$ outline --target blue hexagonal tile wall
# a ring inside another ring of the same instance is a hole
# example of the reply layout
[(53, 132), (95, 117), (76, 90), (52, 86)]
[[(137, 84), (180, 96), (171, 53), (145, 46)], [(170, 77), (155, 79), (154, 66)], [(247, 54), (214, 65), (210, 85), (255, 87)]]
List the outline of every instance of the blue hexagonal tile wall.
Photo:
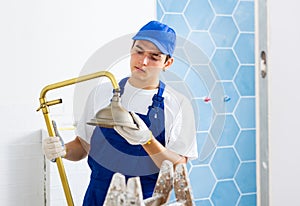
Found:
[(242, 33), (238, 38), (238, 39), (235, 46), (234, 47), (235, 52), (241, 64), (254, 64), (254, 34)]
[(164, 12), (161, 5), (160, 6), (160, 1), (156, 1), (159, 2), (155, 5), (157, 5), (156, 8), (156, 13), (157, 19), (161, 19), (164, 14)]
[(218, 148), (215, 153), (211, 163), (211, 166), (214, 172), (214, 173), (218, 179), (226, 179), (233, 178), (240, 163), (240, 162), (235, 152), (232, 148)]
[[(213, 152), (216, 145), (211, 144), (212, 143), (212, 139), (209, 133), (205, 132), (198, 132), (197, 135), (198, 153), (200, 154), (198, 158), (194, 160), (191, 161), (191, 164), (194, 166), (205, 165), (210, 163), (211, 158), (210, 154)], [(208, 150), (207, 144), (209, 144), (211, 145), (211, 150), (209, 151), (204, 151), (205, 149)]]
[(190, 26), (193, 30), (203, 30), (208, 29), (213, 20), (214, 16), (214, 13), (208, 1), (204, 0), (190, 0), (184, 13), (185, 16)]
[(204, 53), (202, 49), (192, 42), (187, 40), (184, 45), (183, 48), (187, 55), (187, 57), (189, 61), (192, 65), (208, 65), (209, 61), (209, 60), (208, 56)]
[(192, 170), (190, 174), (190, 178), (199, 180), (196, 182), (197, 181), (192, 181), (191, 184), (192, 188), (196, 188), (193, 191), (193, 195), (195, 199), (206, 198), (208, 198), (209, 197), (216, 182), (216, 180), (211, 170), (208, 166), (203, 166), (199, 167), (194, 167)]
[(237, 23), (239, 29), (243, 32), (247, 32), (254, 31), (254, 2), (246, 1), (240, 1), (238, 6), (233, 16), (234, 16), (235, 19)]
[(236, 205), (237, 202), (240, 195), (238, 190), (236, 186), (233, 181), (229, 180), (230, 181), (226, 180), (227, 181), (221, 181), (217, 183), (216, 187), (213, 192), (211, 199), (214, 205), (217, 206), (231, 206)]
[(234, 80), (237, 87), (239, 91), (240, 95), (245, 96), (254, 96), (255, 94), (255, 71), (254, 66), (241, 66)]
[(215, 144), (217, 145), (220, 140), (221, 137), (224, 131), (226, 120), (226, 115), (224, 114), (216, 114), (213, 121), (210, 129), (210, 133), (213, 139)]
[(214, 9), (217, 14), (231, 14), (233, 11), (238, 1), (239, 0), (211, 0), (211, 4), (212, 4)]
[(201, 48), (206, 55), (210, 58), (212, 55), (215, 49), (215, 46), (211, 37), (209, 33), (208, 32), (198, 31), (192, 31), (188, 39), (188, 40), (192, 42), (200, 48)]
[(218, 145), (221, 146), (232, 146), (236, 140), (237, 137), (239, 133), (240, 129), (237, 124), (233, 116), (231, 115), (226, 115), (225, 120), (224, 128), (221, 136), (219, 142), (218, 140)]
[(223, 84), (219, 82), (217, 82), (214, 87), (211, 93), (212, 104), (214, 109), (216, 112), (217, 113), (221, 113), (221, 114), (226, 112), (226, 106), (224, 100), (225, 94), (225, 90)]
[(236, 57), (231, 49), (218, 49), (215, 53), (213, 57), (212, 62), (214, 65), (220, 77), (220, 79), (225, 80), (230, 80), (233, 78), (236, 71), (239, 65), (238, 61), (237, 61)]
[(246, 163), (242, 163), (238, 171), (237, 172), (236, 179), (235, 177), (238, 186), (240, 189), (242, 193), (252, 193), (256, 191), (256, 181), (255, 183), (256, 175), (256, 166), (255, 162), (244, 162)]
[[(184, 93), (187, 97), (191, 99), (195, 114), (197, 126), (197, 141), (199, 157), (189, 162), (188, 169), (194, 195), (194, 205), (211, 206), (232, 206), (256, 205), (256, 143), (255, 98), (254, 32), (254, 1), (230, 0), (157, 0), (157, 19), (168, 24), (174, 28), (178, 35), (177, 46), (174, 54), (175, 62), (172, 68), (162, 75), (162, 79), (179, 91)], [(171, 199), (175, 198), (173, 193)]]
[(212, 206), (211, 202), (208, 200), (197, 200), (199, 201), (195, 201), (195, 205), (198, 206)]
[(211, 92), (213, 88), (216, 83), (216, 78), (212, 70), (214, 70), (208, 65), (194, 65), (192, 68), (197, 72), (205, 84), (208, 89), (209, 92)]
[(255, 136), (256, 136), (255, 130), (245, 130), (240, 133), (235, 144), (236, 152), (237, 150), (238, 155), (242, 161), (247, 161), (252, 160), (253, 162), (256, 158), (256, 140)]
[(201, 117), (197, 123), (197, 130), (200, 131), (208, 131), (211, 125), (213, 120), (214, 112), (212, 108), (212, 105), (209, 103), (204, 102), (202, 99), (194, 99), (193, 101), (198, 108), (196, 111), (199, 113), (197, 115), (201, 116)]
[(164, 11), (165, 12), (182, 12), (185, 7), (187, 3), (187, 0), (162, 0), (164, 1), (159, 1), (161, 4)]
[(210, 27), (210, 32), (215, 43), (217, 47), (232, 47), (233, 44), (238, 34), (238, 30), (232, 18), (228, 16), (218, 16), (214, 21), (211, 28)]
[(178, 60), (174, 61), (173, 65), (172, 66), (171, 68), (166, 71), (166, 74), (164, 73), (161, 74), (166, 78), (164, 79), (168, 79), (169, 74), (167, 73), (170, 72), (174, 74), (179, 77), (182, 81), (186, 75), (190, 67), (190, 65), (189, 65), (185, 62), (180, 60), (179, 58)]
[(199, 98), (208, 95), (208, 91), (209, 91), (204, 81), (202, 81), (200, 74), (194, 68), (190, 68), (185, 79), (186, 80), (186, 84), (190, 87), (192, 92), (194, 96)]
[(187, 38), (189, 33), (189, 29), (185, 20), (183, 16), (182, 15), (170, 14), (165, 14), (163, 17), (162, 21), (163, 21), (172, 27), (177, 28), (176, 31), (176, 33), (177, 35), (182, 37), (183, 38)]
[(238, 204), (238, 206), (243, 206), (256, 205), (256, 195), (254, 194), (251, 194), (247, 195), (242, 195)]
[(224, 90), (224, 96), (223, 100), (225, 103), (226, 111), (227, 113), (231, 113), (233, 112), (240, 97), (236, 89), (235, 85), (231, 82), (224, 82), (222, 83)]
[(255, 128), (255, 99), (253, 98), (241, 98), (240, 101), (237, 106), (235, 113), (236, 117), (241, 128)]

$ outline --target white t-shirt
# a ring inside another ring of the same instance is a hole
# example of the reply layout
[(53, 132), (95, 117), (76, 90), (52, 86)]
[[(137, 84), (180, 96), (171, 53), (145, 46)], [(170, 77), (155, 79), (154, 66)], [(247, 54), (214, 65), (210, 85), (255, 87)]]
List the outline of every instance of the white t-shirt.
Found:
[[(167, 85), (166, 86), (163, 94), (164, 100), (165, 128), (165, 136), (166, 148), (190, 159), (195, 159), (198, 157), (194, 116), (194, 112), (190, 102), (186, 97)], [(76, 135), (82, 139), (89, 143), (95, 126), (88, 125), (87, 122), (90, 121), (99, 110), (109, 105), (112, 95), (113, 95), (111, 83), (104, 83), (99, 85), (93, 89), (88, 98), (82, 117), (78, 123), (76, 129)], [(123, 107), (129, 111), (146, 115), (148, 111), (148, 106), (152, 105), (152, 97), (157, 93), (158, 89), (150, 90), (145, 90), (133, 87), (127, 80), (127, 82), (124, 88), (124, 92), (121, 97), (121, 103)]]

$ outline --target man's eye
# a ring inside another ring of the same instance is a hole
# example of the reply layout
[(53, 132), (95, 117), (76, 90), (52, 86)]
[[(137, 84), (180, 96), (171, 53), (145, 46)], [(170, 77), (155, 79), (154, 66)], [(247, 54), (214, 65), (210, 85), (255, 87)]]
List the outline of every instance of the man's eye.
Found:
[(157, 55), (151, 55), (151, 59), (156, 61), (160, 61), (161, 60), (161, 56)]
[(133, 50), (134, 53), (139, 54), (140, 54), (140, 55), (144, 53), (143, 51), (139, 50)]
[(151, 56), (151, 59), (155, 61), (159, 61), (160, 60), (159, 57), (153, 56)]

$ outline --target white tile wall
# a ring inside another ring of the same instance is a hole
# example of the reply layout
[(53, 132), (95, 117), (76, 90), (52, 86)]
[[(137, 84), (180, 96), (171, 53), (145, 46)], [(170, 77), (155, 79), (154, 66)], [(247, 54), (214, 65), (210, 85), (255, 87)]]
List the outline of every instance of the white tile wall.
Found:
[[(35, 132), (37, 133), (32, 134), (33, 139), (29, 139), (28, 143), (17, 143), (6, 145), (1, 144), (0, 147), (1, 154), (0, 157), (0, 175), (1, 179), (0, 184), (0, 205), (4, 204), (5, 206), (24, 205), (39, 206), (44, 205), (44, 181), (43, 183), (44, 175), (44, 162), (41, 149), (40, 142), (36, 140), (38, 140), (40, 136), (40, 132)], [(31, 200), (35, 200), (34, 202)]]

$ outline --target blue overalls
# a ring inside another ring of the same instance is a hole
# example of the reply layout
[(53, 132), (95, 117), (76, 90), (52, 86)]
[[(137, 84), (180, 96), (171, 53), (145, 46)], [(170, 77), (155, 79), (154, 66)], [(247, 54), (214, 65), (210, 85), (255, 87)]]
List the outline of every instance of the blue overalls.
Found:
[[(144, 199), (152, 196), (159, 170), (150, 157), (146, 152), (141, 145), (131, 145), (112, 128), (105, 128), (97, 126), (96, 127), (91, 138), (89, 157), (88, 155), (88, 163), (91, 169), (91, 173), (90, 182), (84, 198), (83, 205), (88, 206), (103, 205), (110, 182), (114, 173), (118, 172), (126, 176), (126, 181), (131, 177), (139, 176), (140, 178)], [(152, 98), (152, 105), (148, 107), (147, 115), (138, 114), (152, 132), (156, 139), (163, 145), (165, 145), (165, 134), (164, 101), (163, 95), (165, 84), (160, 81), (158, 91)], [(121, 96), (124, 90), (124, 87), (129, 77), (121, 80), (119, 84), (121, 91)]]

